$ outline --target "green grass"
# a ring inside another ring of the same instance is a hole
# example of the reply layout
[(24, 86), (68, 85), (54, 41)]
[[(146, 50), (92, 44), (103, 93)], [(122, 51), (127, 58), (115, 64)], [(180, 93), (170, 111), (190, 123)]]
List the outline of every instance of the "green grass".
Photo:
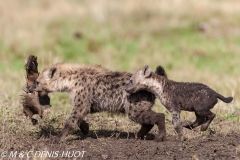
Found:
[[(65, 61), (72, 62), (105, 64), (105, 61), (112, 61), (121, 69), (126, 70), (133, 67), (132, 64), (136, 64), (140, 58), (146, 57), (145, 63), (152, 61), (151, 56), (157, 56), (160, 60), (154, 59), (154, 64), (156, 65), (160, 64), (165, 65), (170, 69), (174, 68), (174, 64), (178, 67), (179, 64), (186, 63), (194, 67), (199, 70), (205, 70), (217, 74), (221, 73), (236, 74), (237, 70), (236, 68), (237, 62), (233, 59), (240, 59), (240, 55), (238, 55), (229, 48), (229, 41), (224, 38), (212, 38), (205, 34), (197, 30), (196, 22), (191, 23), (187, 26), (166, 28), (162, 30), (160, 34), (145, 33), (132, 33), (127, 29), (116, 33), (116, 31), (107, 24), (95, 25), (93, 23), (87, 22), (91, 29), (82, 28), (84, 32), (79, 32), (82, 36), (79, 38), (74, 37), (75, 32), (79, 31), (75, 28), (81, 28), (81, 24), (74, 24), (74, 28), (68, 25), (62, 25), (61, 28), (62, 32), (58, 35), (54, 37), (52, 41), (55, 45), (51, 45), (51, 49), (56, 56), (60, 56)], [(47, 35), (54, 35), (54, 32), (58, 29), (58, 25), (47, 28)], [(146, 39), (147, 47), (141, 47), (142, 39)], [(165, 54), (171, 57), (168, 61), (164, 61)], [(128, 25), (132, 25), (139, 22), (128, 22)], [(233, 36), (236, 45), (239, 40)], [(97, 33), (93, 37), (92, 32), (93, 31)], [(105, 28), (108, 28), (108, 33), (106, 33)], [(68, 22), (62, 22), (63, 24), (67, 24)], [(137, 30), (141, 32), (141, 28)], [(111, 48), (112, 52), (108, 52)], [(50, 46), (48, 43), (46, 46)], [(101, 58), (102, 54), (104, 58)], [(112, 57), (109, 60), (108, 57)]]
[[(95, 64), (95, 63), (104, 65), (108, 61), (112, 62), (111, 67), (114, 63), (117, 69), (128, 70), (137, 66), (140, 67), (146, 63), (154, 66), (161, 64), (171, 70), (182, 64), (188, 64), (198, 70), (209, 72), (216, 74), (237, 74), (237, 66), (240, 55), (235, 52), (232, 48), (238, 47), (238, 45), (240, 38), (232, 36), (228, 37), (218, 37), (220, 38), (211, 37), (207, 34), (200, 32), (197, 28), (195, 21), (186, 26), (163, 28), (158, 33), (142, 32), (141, 23), (134, 21), (126, 23), (131, 26), (135, 24), (140, 26), (136, 32), (127, 26), (126, 25), (126, 30), (123, 29), (117, 32), (108, 23), (104, 24), (94, 24), (94, 22), (87, 20), (85, 25), (82, 23), (73, 23), (72, 20), (62, 19), (51, 22), (48, 26), (44, 36), (43, 50), (51, 50), (54, 56), (58, 57), (63, 61)], [(4, 43), (1, 43), (0, 47), (4, 57), (9, 62), (4, 64), (12, 71), (16, 72), (22, 70), (26, 57), (30, 53), (25, 49), (24, 54), (20, 52), (24, 45), (23, 43), (16, 52), (14, 48), (8, 48), (4, 47)], [(82, 36), (78, 38), (74, 36), (77, 32)], [(166, 56), (170, 57), (167, 61), (163, 60)], [(157, 57), (157, 59), (153, 59), (150, 57)], [(43, 59), (46, 55), (42, 55)], [(47, 63), (51, 63), (50, 59)], [(139, 60), (143, 62), (138, 63)]]
[[(107, 68), (115, 70), (134, 71), (140, 68), (145, 64), (155, 67), (160, 64), (166, 68), (168, 73), (175, 72), (185, 66), (191, 67), (200, 74), (209, 73), (216, 76), (221, 74), (237, 76), (238, 72), (237, 66), (240, 59), (240, 55), (232, 48), (239, 48), (238, 45), (240, 38), (230, 35), (226, 37), (211, 37), (211, 35), (201, 32), (197, 29), (197, 25), (201, 21), (189, 21), (188, 25), (162, 28), (156, 32), (151, 31), (151, 25), (148, 32), (143, 32), (145, 27), (142, 23), (130, 17), (126, 21), (125, 28), (122, 28), (117, 32), (111, 23), (96, 23), (90, 19), (85, 19), (82, 23), (75, 22), (71, 19), (66, 19), (60, 18), (49, 23), (46, 28), (44, 35), (43, 47), (42, 51), (32, 52), (27, 51), (24, 46), (25, 42), (15, 51), (16, 48), (8, 48), (4, 46), (4, 42), (0, 43), (0, 48), (5, 60), (0, 63), (1, 68), (1, 72), (7, 74), (9, 71), (18, 74), (19, 71), (24, 72), (23, 67), (28, 54), (32, 53), (38, 56), (40, 60), (47, 62), (43, 65), (39, 60), (39, 65), (40, 69), (47, 64), (53, 63), (47, 54), (37, 54), (40, 52), (51, 51), (53, 57), (58, 57), (59, 61), (76, 62), (81, 63), (100, 64)], [(60, 99), (66, 99), (68, 98), (55, 95), (57, 103), (53, 99), (53, 105), (56, 105)], [(75, 34), (80, 34), (80, 37), (76, 37)], [(24, 49), (24, 53), (20, 53)]]

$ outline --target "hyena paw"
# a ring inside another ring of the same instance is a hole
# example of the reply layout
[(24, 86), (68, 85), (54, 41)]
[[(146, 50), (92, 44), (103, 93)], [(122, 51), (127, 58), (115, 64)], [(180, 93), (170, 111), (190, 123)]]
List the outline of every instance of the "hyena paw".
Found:
[(202, 131), (206, 131), (207, 130), (209, 125), (205, 123), (206, 124), (202, 124), (201, 127), (200, 131), (201, 130)]
[(89, 126), (87, 122), (83, 121), (82, 120), (82, 124), (81, 122), (80, 128), (83, 134), (86, 135), (89, 133)]
[(159, 135), (157, 135), (154, 140), (156, 142), (161, 142), (165, 141), (166, 137), (165, 135), (161, 134)]
[(184, 136), (179, 136), (179, 140), (182, 142), (186, 141), (188, 139)]
[(143, 140), (145, 135), (144, 133), (140, 132), (138, 132), (136, 138), (139, 139)]

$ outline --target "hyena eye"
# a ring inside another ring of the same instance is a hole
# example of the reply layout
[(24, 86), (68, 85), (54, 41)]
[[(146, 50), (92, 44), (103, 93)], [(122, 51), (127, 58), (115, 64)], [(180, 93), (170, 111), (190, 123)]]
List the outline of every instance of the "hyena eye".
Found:
[(133, 83), (133, 80), (130, 79), (130, 83)]

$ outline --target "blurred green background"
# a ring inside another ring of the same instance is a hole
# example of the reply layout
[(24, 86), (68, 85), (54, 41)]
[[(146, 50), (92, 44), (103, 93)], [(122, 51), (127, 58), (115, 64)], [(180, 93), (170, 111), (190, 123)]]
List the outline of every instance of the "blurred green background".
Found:
[[(217, 91), (226, 96), (234, 96), (234, 102), (230, 107), (224, 104), (220, 103), (221, 107), (217, 108), (223, 113), (232, 113), (239, 110), (239, 99), (240, 91), (239, 87), (240, 79), (239, 73), (240, 51), (240, 1), (236, 0), (204, 0), (200, 1), (194, 0), (189, 1), (171, 0), (167, 1), (161, 0), (146, 1), (132, 0), (111, 1), (107, 0), (90, 1), (84, 0), (57, 0), (59, 1), (37, 0), (6, 0), (0, 2), (0, 102), (7, 105), (22, 108), (18, 102), (22, 87), (25, 83), (24, 74), (25, 76), (24, 65), (29, 54), (35, 54), (38, 58), (40, 72), (45, 67), (61, 61), (95, 64), (99, 64), (109, 69), (113, 70), (134, 72), (141, 68), (144, 64), (149, 64), (154, 70), (157, 65), (162, 65), (166, 70), (170, 79), (178, 81), (193, 81), (205, 83)], [(66, 95), (56, 95), (51, 103), (71, 107)]]

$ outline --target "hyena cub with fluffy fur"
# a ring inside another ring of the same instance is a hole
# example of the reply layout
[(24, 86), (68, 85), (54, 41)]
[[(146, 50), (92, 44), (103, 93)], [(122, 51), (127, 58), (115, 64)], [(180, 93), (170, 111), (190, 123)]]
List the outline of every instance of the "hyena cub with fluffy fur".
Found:
[[(159, 98), (161, 102), (168, 110), (172, 116), (172, 122), (176, 131), (177, 131), (180, 140), (184, 140), (183, 133), (183, 126), (190, 129), (201, 125), (201, 131), (205, 131), (208, 127), (211, 122), (215, 117), (216, 115), (209, 110), (212, 109), (219, 99), (226, 103), (230, 103), (233, 99), (233, 97), (226, 98), (221, 95), (205, 85), (200, 83), (177, 82), (170, 80), (165, 76), (158, 75), (152, 72), (152, 71), (149, 67), (145, 65), (142, 69), (135, 73), (131, 78), (129, 82), (126, 86), (125, 90), (130, 93), (134, 93), (141, 90), (145, 90), (153, 93)], [(180, 120), (180, 110), (195, 112), (196, 117), (196, 121), (189, 124), (182, 124)], [(156, 69), (162, 71), (165, 73), (164, 69), (160, 66)]]
[(146, 91), (141, 91), (128, 95), (125, 91), (125, 86), (132, 75), (131, 73), (123, 72), (112, 72), (100, 66), (94, 66), (62, 63), (58, 63), (48, 68), (44, 69), (37, 79), (31, 90), (47, 94), (51, 92), (68, 92), (72, 100), (73, 108), (71, 115), (67, 121), (58, 140), (63, 140), (69, 132), (73, 129), (75, 125), (81, 126), (84, 118), (88, 113), (106, 111), (114, 113), (126, 113), (131, 120), (141, 124), (141, 128), (137, 135), (139, 138), (143, 138), (151, 129), (156, 124), (159, 130), (159, 134), (155, 138), (156, 141), (163, 141), (166, 133), (165, 128), (165, 118), (164, 114), (155, 112), (151, 110), (155, 100), (154, 94)]

